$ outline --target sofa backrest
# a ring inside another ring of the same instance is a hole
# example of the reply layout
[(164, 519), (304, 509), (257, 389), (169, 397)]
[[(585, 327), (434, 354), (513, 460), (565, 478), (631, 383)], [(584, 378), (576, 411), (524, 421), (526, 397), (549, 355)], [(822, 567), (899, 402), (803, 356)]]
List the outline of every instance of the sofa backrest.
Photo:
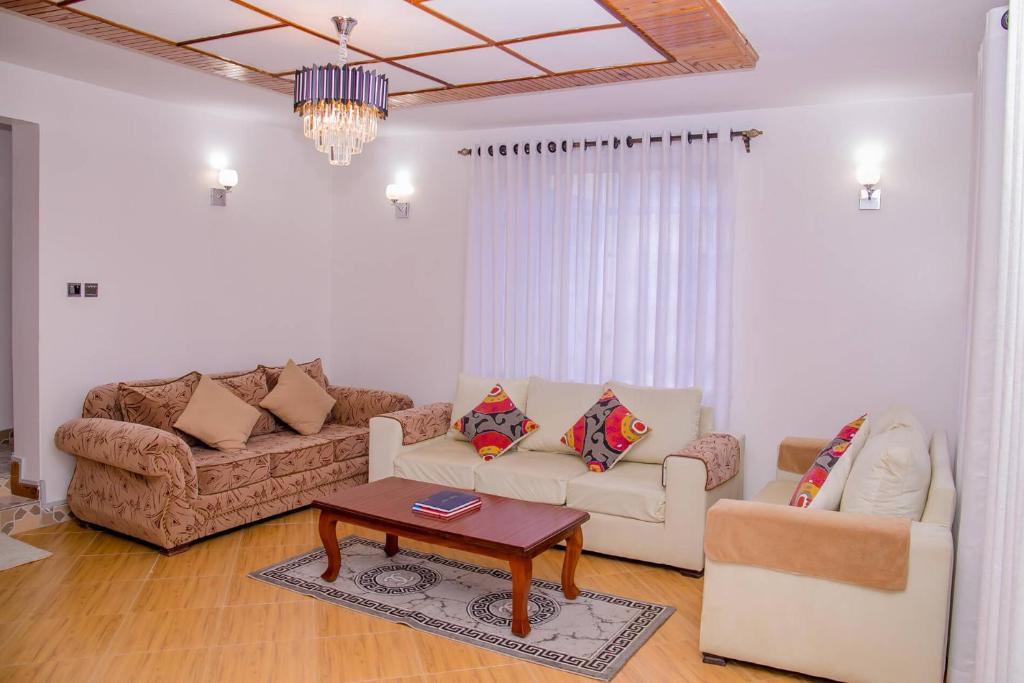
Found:
[(945, 432), (939, 431), (932, 435), (930, 447), (930, 452), (932, 464), (932, 476), (927, 500), (921, 522), (940, 525), (948, 528), (952, 527), (956, 504), (956, 494), (949, 453), (948, 439)]

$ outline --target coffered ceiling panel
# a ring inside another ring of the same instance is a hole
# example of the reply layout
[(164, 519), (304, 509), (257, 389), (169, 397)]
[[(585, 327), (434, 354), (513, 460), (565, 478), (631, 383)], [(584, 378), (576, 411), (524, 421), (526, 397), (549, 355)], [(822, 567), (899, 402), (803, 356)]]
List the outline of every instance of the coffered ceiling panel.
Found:
[(350, 62), (388, 75), (393, 108), (634, 80), (753, 68), (758, 60), (755, 51), (717, 0), (0, 0), (0, 8), (189, 67), (289, 95), (293, 93), (292, 71), (307, 65), (338, 61), (332, 16), (349, 15), (359, 20), (350, 42)]
[(482, 44), (479, 39), (466, 32), (441, 21), (404, 0), (253, 0), (253, 4), (291, 21), (327, 35), (334, 36), (334, 30), (330, 17), (343, 15), (355, 17), (359, 22), (352, 36), (352, 44), (377, 55), (393, 56)]
[(514, 2), (490, 2), (479, 0), (429, 0), (428, 7), (497, 41), (515, 38), (587, 27), (620, 23), (603, 6), (593, 0), (518, 0)]
[(433, 75), (451, 84), (477, 83), (538, 76), (542, 76), (543, 72), (523, 61), (497, 48), (491, 47), (445, 53), (397, 61), (397, 65), (411, 67), (419, 71)]
[(627, 27), (576, 33), (515, 43), (512, 47), (520, 54), (552, 70), (558, 72), (664, 61), (662, 56)]
[[(286, 26), (280, 28), (196, 43), (194, 47), (209, 53), (272, 73), (277, 73), (296, 70), (307, 64), (324, 64), (338, 62), (338, 48), (336, 44), (297, 29)], [(350, 60), (365, 59), (366, 55), (350, 50)]]
[(265, 16), (234, 3), (211, 0), (89, 0), (87, 5), (79, 3), (82, 11), (173, 41), (182, 41), (202, 36), (210, 36), (272, 24)]

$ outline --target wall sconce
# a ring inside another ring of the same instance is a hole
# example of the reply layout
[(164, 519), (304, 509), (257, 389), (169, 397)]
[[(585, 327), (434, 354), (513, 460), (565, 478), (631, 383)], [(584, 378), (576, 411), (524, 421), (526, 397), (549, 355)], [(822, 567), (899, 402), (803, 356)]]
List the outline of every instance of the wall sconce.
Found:
[(862, 210), (876, 210), (880, 209), (880, 190), (878, 186), (880, 182), (881, 173), (880, 168), (876, 165), (863, 165), (857, 169), (857, 180), (862, 186), (860, 193), (859, 208)]
[(238, 174), (236, 170), (227, 168), (221, 168), (218, 173), (218, 181), (222, 186), (222, 188), (211, 188), (211, 206), (226, 206), (226, 200), (227, 194), (232, 188), (238, 184)]
[(405, 219), (409, 217), (410, 209), (410, 205), (408, 198), (414, 193), (414, 189), (407, 179), (403, 179), (396, 183), (387, 185), (385, 192), (386, 198), (395, 206), (395, 218)]

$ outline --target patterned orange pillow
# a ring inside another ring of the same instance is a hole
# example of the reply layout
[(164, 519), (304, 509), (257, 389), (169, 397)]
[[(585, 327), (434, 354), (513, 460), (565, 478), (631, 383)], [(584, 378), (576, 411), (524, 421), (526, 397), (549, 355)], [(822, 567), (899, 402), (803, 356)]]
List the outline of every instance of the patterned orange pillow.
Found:
[(562, 436), (561, 441), (581, 455), (588, 469), (597, 472), (603, 472), (611, 468), (641, 439), (649, 433), (649, 427), (622, 404), (612, 390), (608, 389), (588, 411)]
[(453, 428), (467, 437), (483, 460), (489, 461), (507, 452), (519, 441), (538, 428), (537, 423), (527, 417), (514, 403), (500, 384), (496, 384), (481, 403), (453, 423)]
[(803, 476), (798, 485), (790, 501), (790, 505), (804, 508), (809, 507), (821, 490), (829, 476), (848, 449), (851, 443), (865, 422), (867, 415), (863, 415), (844, 426), (830, 443), (818, 453), (814, 462)]

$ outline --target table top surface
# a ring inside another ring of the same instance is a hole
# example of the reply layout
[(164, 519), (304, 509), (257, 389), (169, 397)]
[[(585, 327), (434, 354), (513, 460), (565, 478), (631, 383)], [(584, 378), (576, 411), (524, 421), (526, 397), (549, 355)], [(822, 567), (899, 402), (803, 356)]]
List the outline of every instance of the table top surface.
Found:
[(452, 520), (435, 519), (412, 513), (411, 506), (416, 501), (443, 490), (462, 490), (456, 488), (392, 477), (342, 490), (314, 501), (313, 506), (322, 510), (331, 511), (357, 524), (364, 521), (400, 535), (405, 531), (515, 554), (528, 554), (547, 549), (590, 518), (589, 513), (567, 507), (526, 501), (469, 491), (465, 492), (481, 497), (482, 507), (476, 511)]

